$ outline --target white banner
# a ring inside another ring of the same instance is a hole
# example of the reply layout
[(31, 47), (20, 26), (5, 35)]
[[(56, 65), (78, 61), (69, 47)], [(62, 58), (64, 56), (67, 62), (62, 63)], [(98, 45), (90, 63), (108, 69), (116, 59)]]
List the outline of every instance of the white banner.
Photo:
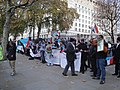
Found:
[[(76, 58), (74, 64), (75, 68), (75, 71), (80, 71), (81, 61), (81, 52), (77, 53), (76, 52), (77, 60)], [(62, 68), (66, 68), (65, 67), (67, 63), (66, 57), (66, 53), (61, 53), (60, 58), (61, 56), (60, 60), (61, 64), (60, 64)], [(70, 68), (69, 69), (70, 71)]]

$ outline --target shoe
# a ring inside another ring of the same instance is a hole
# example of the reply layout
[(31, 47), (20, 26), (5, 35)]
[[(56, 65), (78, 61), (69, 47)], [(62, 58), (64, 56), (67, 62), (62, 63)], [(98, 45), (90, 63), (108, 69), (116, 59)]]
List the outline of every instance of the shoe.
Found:
[(92, 79), (95, 79), (96, 77), (97, 76), (93, 76)]
[(69, 76), (67, 74), (63, 73), (61, 73), (65, 76)]
[(119, 75), (117, 73), (115, 73), (111, 75), (115, 76), (113, 75)]
[(48, 63), (46, 61), (42, 61), (43, 64)]
[(84, 74), (84, 72), (81, 73)]
[(98, 77), (94, 77), (91, 79), (100, 80), (100, 78)]
[(120, 75), (118, 75), (117, 78), (120, 78)]
[(92, 77), (94, 77), (94, 75), (89, 75)]
[(89, 71), (92, 72), (93, 72), (93, 70)]
[(99, 84), (104, 84), (106, 82), (103, 80), (99, 82), (101, 83)]
[(13, 72), (9, 75), (14, 76), (16, 74)]
[(72, 76), (78, 76), (78, 74), (72, 74)]
[(92, 77), (96, 77), (96, 75), (89, 75)]

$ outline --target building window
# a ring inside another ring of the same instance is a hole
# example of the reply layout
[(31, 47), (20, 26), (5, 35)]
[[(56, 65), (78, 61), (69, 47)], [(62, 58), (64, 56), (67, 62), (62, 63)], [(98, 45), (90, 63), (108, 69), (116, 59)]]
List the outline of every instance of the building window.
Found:
[(82, 9), (84, 9), (84, 6), (82, 6)]
[(84, 29), (82, 29), (82, 32), (84, 32)]
[(90, 30), (88, 30), (88, 33), (90, 33)]
[(82, 23), (84, 23), (84, 20), (82, 20)]
[(85, 28), (87, 28), (87, 25), (85, 25)]
[(77, 23), (75, 23), (75, 26), (77, 26)]
[(84, 13), (84, 10), (82, 10), (82, 13)]
[(79, 32), (81, 32), (81, 29), (79, 27)]
[(80, 9), (80, 4), (79, 7)]
[(82, 15), (82, 18), (84, 18), (84, 15)]
[(84, 27), (84, 24), (82, 24), (82, 27)]
[(87, 30), (85, 30), (85, 33), (87, 33)]
[(90, 20), (90, 17), (87, 18)]
[(79, 24), (79, 28), (81, 25), (82, 24)]
[(75, 7), (77, 7), (77, 4), (75, 4)]
[(77, 28), (75, 28), (75, 31), (77, 31)]
[(90, 24), (90, 21), (87, 23)]

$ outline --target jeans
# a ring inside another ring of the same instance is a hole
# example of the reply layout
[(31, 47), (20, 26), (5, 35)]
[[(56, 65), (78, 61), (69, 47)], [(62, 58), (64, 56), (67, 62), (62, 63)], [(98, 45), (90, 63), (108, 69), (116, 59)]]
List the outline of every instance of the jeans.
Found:
[(97, 65), (97, 76), (99, 79), (101, 75), (101, 80), (105, 81), (106, 72), (105, 67), (105, 59), (97, 59), (97, 63), (96, 61)]
[(48, 60), (47, 64), (49, 65), (53, 65), (52, 57), (52, 53), (47, 53), (47, 62)]

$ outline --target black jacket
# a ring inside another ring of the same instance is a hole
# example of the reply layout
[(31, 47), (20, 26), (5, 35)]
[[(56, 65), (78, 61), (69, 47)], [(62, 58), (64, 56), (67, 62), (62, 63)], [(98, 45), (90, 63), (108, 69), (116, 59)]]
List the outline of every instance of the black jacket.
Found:
[(8, 55), (7, 56), (8, 60), (13, 60), (11, 61), (16, 60), (16, 44), (15, 43), (11, 43), (14, 45), (10, 46), (8, 43), (7, 48), (7, 53)]
[(120, 43), (116, 48), (114, 53), (114, 57), (118, 60), (120, 60)]
[(66, 51), (66, 55), (67, 61), (74, 61), (76, 57), (75, 50), (72, 44), (70, 43), (68, 43), (67, 46)]

